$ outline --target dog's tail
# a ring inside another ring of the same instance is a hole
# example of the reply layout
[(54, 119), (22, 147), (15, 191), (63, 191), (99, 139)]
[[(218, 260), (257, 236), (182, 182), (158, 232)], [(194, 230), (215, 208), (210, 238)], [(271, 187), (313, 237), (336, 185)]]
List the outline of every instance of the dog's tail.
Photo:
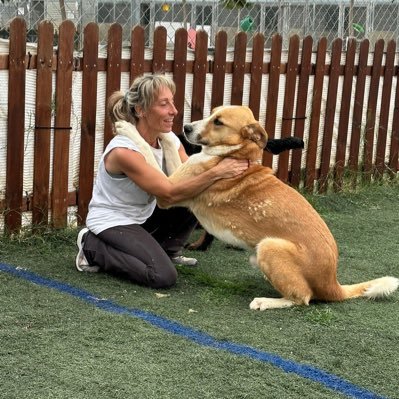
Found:
[(374, 299), (385, 297), (393, 293), (399, 286), (399, 279), (394, 277), (386, 276), (380, 278), (356, 284), (348, 285), (342, 285), (341, 287), (343, 295), (343, 300), (360, 297), (364, 297)]

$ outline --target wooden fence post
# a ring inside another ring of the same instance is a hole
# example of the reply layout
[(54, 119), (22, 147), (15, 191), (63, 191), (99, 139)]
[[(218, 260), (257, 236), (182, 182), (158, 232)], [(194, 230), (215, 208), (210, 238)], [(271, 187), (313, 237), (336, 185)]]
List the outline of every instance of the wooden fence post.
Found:
[(166, 55), (166, 49), (167, 33), (166, 28), (162, 26), (158, 26), (154, 31), (154, 41), (152, 67), (152, 73), (165, 73)]
[(354, 66), (356, 51), (356, 39), (352, 38), (348, 40), (348, 45), (346, 53), (346, 61), (344, 71), (344, 76), (341, 100), (340, 116), (336, 148), (336, 153), (334, 171), (334, 189), (341, 189), (343, 182), (343, 175), (345, 164), (346, 147), (348, 134), (348, 128), (352, 94), (352, 90), (354, 73)]
[(212, 90), (211, 107), (212, 110), (215, 107), (223, 105), (224, 93), (226, 70), (226, 65), (227, 43), (227, 33), (224, 31), (220, 31), (216, 34), (215, 43), (214, 63), (213, 68)]
[(23, 173), (24, 157), (24, 133), (25, 111), (25, 92), (26, 70), (25, 60), (26, 50), (26, 22), (21, 18), (14, 18), (10, 25), (9, 60), (8, 110), (7, 135), (7, 159), (5, 205), (6, 205), (5, 216), (5, 232), (10, 233), (19, 231), (22, 224)]
[(265, 39), (263, 34), (258, 33), (253, 37), (252, 56), (251, 65), (250, 88), (249, 107), (252, 111), (254, 115), (255, 119), (259, 120), (260, 105), (262, 85), (262, 77), (263, 71), (264, 47)]
[(367, 73), (367, 66), (369, 50), (369, 42), (367, 38), (361, 42), (359, 52), (356, 85), (354, 102), (352, 120), (352, 130), (350, 144), (349, 160), (348, 161), (349, 169), (352, 175), (352, 187), (355, 188), (357, 181), (358, 168), (359, 162), (360, 142), (362, 131), (362, 117), (364, 101), (365, 88), (365, 84)]
[(327, 44), (326, 37), (319, 39), (318, 46), (316, 63), (312, 99), (312, 107), (307, 150), (306, 159), (306, 166), (305, 187), (307, 191), (312, 192), (314, 188), (314, 184), (316, 177), (316, 170), (317, 150), (319, 129), (320, 123), (321, 105), (324, 81)]
[[(299, 39), (298, 35), (293, 35), (290, 39), (289, 44), (288, 59), (286, 71), (286, 78), (284, 100), (281, 131), (281, 138), (291, 137), (292, 124), (294, 109), (294, 105), (296, 89), (296, 83), (298, 72)], [(281, 179), (284, 182), (288, 182), (289, 151), (285, 151), (278, 155), (278, 164), (277, 177)]]
[(364, 167), (362, 179), (366, 182), (370, 182), (373, 168), (373, 158), (374, 136), (375, 131), (376, 115), (378, 96), (381, 73), (382, 62), (384, 46), (384, 41), (381, 39), (376, 42), (374, 50), (373, 69), (372, 67), (370, 86), (367, 109), (364, 141), (363, 162)]
[(175, 37), (174, 52), (173, 79), (176, 85), (176, 92), (174, 98), (175, 105), (178, 112), (174, 119), (173, 131), (178, 135), (182, 134), (183, 130), (184, 104), (185, 96), (187, 51), (188, 35), (186, 29), (181, 28), (176, 31)]
[(96, 110), (97, 102), (92, 100), (97, 98), (98, 55), (99, 32), (97, 23), (89, 23), (84, 30), (83, 66), (82, 77), (82, 111), (81, 134), (78, 199), (77, 203), (78, 207), (78, 224), (84, 224), (86, 219), (88, 209), (88, 205), (92, 195), (94, 171), (95, 129), (96, 131)]
[(241, 105), (242, 103), (243, 96), (246, 55), (247, 36), (245, 32), (239, 32), (235, 37), (234, 57), (233, 62), (232, 85), (231, 97), (231, 101), (230, 101), (232, 105)]
[(391, 142), (388, 165), (391, 176), (395, 176), (398, 170), (399, 166), (398, 162), (399, 160), (399, 108), (399, 68), (396, 66), (396, 80), (397, 78), (396, 86), (396, 90), (394, 104), (394, 108), (392, 124)]
[(106, 83), (105, 113), (104, 128), (104, 139), (103, 148), (105, 148), (113, 136), (113, 130), (111, 122), (107, 112), (107, 103), (110, 96), (116, 91), (120, 90), (121, 78), (122, 48), (122, 28), (120, 24), (115, 23), (111, 25), (111, 26), (108, 32), (107, 60)]
[(75, 27), (72, 22), (67, 20), (62, 23), (59, 28), (59, 39), (57, 57), (56, 90), (55, 119), (54, 139), (52, 193), (52, 223), (53, 227), (58, 228), (66, 227), (67, 223), (68, 201), (68, 180), (69, 158), (70, 129), (71, 131), (70, 121), (72, 97), (73, 46), (74, 42)]
[[(274, 138), (277, 114), (278, 97), (280, 80), (281, 66), (282, 40), (281, 35), (275, 34), (272, 39), (271, 58), (270, 60), (268, 85), (266, 118), (265, 123), (265, 129), (270, 139)], [(271, 167), (273, 157), (270, 153), (264, 152), (262, 164)]]
[(131, 36), (131, 49), (130, 72), (130, 85), (136, 77), (142, 75), (144, 72), (144, 57), (145, 45), (144, 30), (141, 26), (136, 26), (132, 29)]
[[(308, 92), (309, 80), (312, 68), (312, 54), (313, 40), (311, 36), (307, 36), (303, 41), (298, 85), (297, 94), (294, 134), (295, 137), (304, 138), (305, 123), (307, 118), (306, 112)], [(292, 186), (298, 187), (301, 181), (302, 151), (298, 149), (292, 152), (291, 169), (291, 177), (290, 181)]]
[(49, 200), (50, 166), (51, 120), (52, 108), (52, 80), (54, 27), (50, 21), (43, 21), (39, 24), (38, 31), (37, 76), (36, 81), (35, 133), (34, 150), (33, 202), (32, 207), (32, 223), (34, 228), (46, 227), (48, 223)]
[(379, 125), (377, 139), (375, 163), (375, 178), (382, 178), (385, 168), (385, 158), (388, 129), (388, 122), (391, 99), (392, 84), (394, 69), (394, 65), (396, 46), (395, 41), (392, 40), (388, 42), (385, 59), (384, 78), (381, 99)]
[(208, 40), (208, 36), (205, 31), (199, 30), (196, 35), (195, 60), (194, 64), (193, 79), (193, 84), (191, 118), (192, 121), (203, 119), (204, 104), (205, 90), (207, 66)]
[(335, 115), (336, 111), (337, 94), (340, 71), (340, 65), (342, 50), (342, 39), (338, 38), (333, 41), (332, 46), (331, 63), (330, 61), (329, 75), (328, 90), (326, 107), (325, 122), (323, 132), (320, 169), (319, 184), (318, 188), (319, 192), (325, 192), (328, 187), (328, 181), (331, 168), (330, 164)]

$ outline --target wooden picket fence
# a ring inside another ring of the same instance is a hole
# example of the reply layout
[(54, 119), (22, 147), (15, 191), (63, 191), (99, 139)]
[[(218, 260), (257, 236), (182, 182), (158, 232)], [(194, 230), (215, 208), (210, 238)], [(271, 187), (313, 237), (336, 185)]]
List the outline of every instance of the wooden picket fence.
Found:
[[(280, 75), (285, 74), (286, 80), (281, 131), (281, 138), (292, 135), (303, 137), (306, 117), (310, 120), (309, 136), (306, 144), (306, 167), (302, 168), (303, 151), (294, 150), (289, 164), (289, 152), (279, 154), (277, 176), (295, 187), (302, 185), (308, 190), (325, 191), (332, 182), (337, 189), (342, 186), (345, 171), (360, 172), (368, 180), (387, 171), (395, 174), (398, 170), (399, 124), (399, 84), (395, 86), (393, 123), (388, 127), (388, 116), (394, 79), (398, 76), (399, 66), (395, 64), (396, 43), (379, 40), (373, 50), (373, 64), (368, 66), (369, 42), (365, 40), (358, 45), (355, 40), (348, 40), (345, 65), (341, 65), (343, 42), (339, 37), (331, 45), (330, 63), (327, 63), (327, 39), (322, 37), (317, 43), (316, 62), (312, 62), (314, 43), (310, 36), (301, 41), (297, 35), (290, 38), (287, 62), (282, 62), (282, 36), (273, 35), (269, 62), (264, 62), (265, 39), (262, 34), (255, 34), (252, 44), (252, 61), (247, 63), (247, 35), (242, 32), (236, 35), (233, 61), (226, 61), (227, 35), (222, 30), (216, 36), (213, 61), (208, 61), (208, 35), (202, 31), (197, 32), (194, 61), (187, 60), (187, 31), (183, 29), (176, 30), (173, 60), (166, 60), (167, 41), (166, 28), (158, 27), (154, 33), (152, 60), (145, 59), (144, 31), (143, 27), (134, 27), (131, 32), (131, 59), (122, 59), (122, 27), (117, 24), (112, 24), (108, 32), (107, 59), (98, 58), (99, 31), (96, 23), (89, 23), (84, 30), (83, 57), (76, 62), (73, 52), (75, 25), (70, 21), (65, 21), (59, 26), (57, 50), (53, 50), (54, 28), (50, 22), (42, 21), (39, 26), (37, 55), (26, 54), (26, 26), (23, 19), (15, 18), (10, 25), (9, 55), (0, 55), (0, 69), (9, 71), (8, 95), (7, 160), (5, 199), (0, 204), (6, 232), (20, 231), (23, 211), (32, 211), (32, 226), (52, 226), (57, 228), (66, 226), (68, 206), (77, 205), (78, 222), (84, 224), (93, 187), (97, 79), (99, 71), (106, 71), (106, 97), (120, 88), (122, 72), (129, 72), (131, 81), (140, 74), (151, 72), (172, 72), (177, 87), (175, 103), (178, 110), (184, 109), (185, 87), (187, 74), (193, 74), (191, 120), (197, 120), (203, 117), (206, 80), (206, 74), (213, 73), (211, 107), (222, 105), (226, 74), (232, 74), (231, 104), (241, 104), (243, 99), (244, 75), (250, 73), (250, 86), (249, 105), (255, 116), (259, 118), (262, 75), (269, 75), (265, 126), (270, 138), (275, 135)], [(68, 164), (72, 85), (72, 74), (80, 71), (82, 75), (81, 151), (78, 190), (68, 193)], [(30, 69), (36, 70), (36, 87), (33, 192), (27, 196), (23, 195), (25, 92), (26, 71)], [(339, 77), (343, 77), (342, 97), (334, 167), (331, 171), (332, 132), (336, 113)], [(325, 77), (329, 78), (323, 131), (320, 132), (322, 89)], [(312, 75), (314, 79), (311, 113), (306, 114), (309, 80)], [(345, 166), (345, 157), (351, 108), (352, 112), (349, 161)], [(56, 73), (54, 123), (52, 127), (52, 73)], [(106, 118), (104, 130), (104, 146), (112, 137), (110, 124)], [(182, 132), (183, 116), (181, 112), (175, 119), (174, 132)], [(319, 134), (323, 134), (320, 167), (316, 168)], [(50, 147), (52, 130), (54, 135), (52, 165), (50, 165)], [(367, 107), (367, 125), (362, 127), (363, 107)], [(390, 137), (389, 162), (385, 158), (388, 133)], [(367, 76), (371, 80), (367, 99), (365, 95), (365, 84)], [(272, 157), (265, 153), (264, 165), (272, 166)], [(380, 110), (379, 125), (376, 126), (376, 109)], [(377, 100), (382, 81), (381, 105)], [(374, 129), (378, 130), (377, 143), (374, 143)], [(356, 85), (353, 106), (351, 90)], [(50, 170), (52, 170), (52, 189), (50, 193)], [(364, 140), (364, 148), (360, 147), (361, 134)]]

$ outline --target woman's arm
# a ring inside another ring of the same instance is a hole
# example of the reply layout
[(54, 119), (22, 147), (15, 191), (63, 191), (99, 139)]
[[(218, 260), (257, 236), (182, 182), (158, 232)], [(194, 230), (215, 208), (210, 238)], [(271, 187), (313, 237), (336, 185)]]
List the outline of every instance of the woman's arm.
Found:
[(140, 153), (126, 148), (114, 148), (108, 155), (105, 161), (105, 165), (109, 173), (124, 173), (141, 188), (148, 193), (160, 198), (163, 201), (171, 205), (196, 196), (211, 185), (216, 181), (223, 178), (229, 178), (237, 176), (244, 172), (248, 167), (248, 162), (245, 160), (235, 160), (227, 158), (218, 163), (216, 166), (197, 176), (185, 179), (175, 183), (171, 183), (165, 175), (148, 164)]

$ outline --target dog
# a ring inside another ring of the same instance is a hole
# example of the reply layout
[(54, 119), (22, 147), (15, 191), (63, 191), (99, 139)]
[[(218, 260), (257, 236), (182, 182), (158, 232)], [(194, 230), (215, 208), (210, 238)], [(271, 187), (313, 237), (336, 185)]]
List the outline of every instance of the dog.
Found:
[[(170, 175), (169, 179), (174, 182), (195, 176), (213, 167), (225, 157), (248, 160), (251, 164), (246, 171), (237, 177), (219, 180), (198, 195), (173, 206), (185, 206), (191, 210), (205, 229), (214, 236), (230, 245), (256, 251), (256, 265), (275, 289), (281, 294), (280, 298), (255, 297), (248, 306), (253, 310), (263, 310), (277, 308), (286, 308), (298, 305), (309, 305), (310, 301), (317, 300), (328, 302), (341, 301), (356, 297), (377, 298), (387, 296), (399, 287), (399, 279), (387, 276), (364, 282), (348, 285), (341, 285), (337, 280), (338, 251), (336, 242), (325, 222), (305, 198), (297, 191), (281, 181), (274, 175), (272, 169), (262, 165), (262, 155), (268, 139), (266, 131), (254, 117), (251, 110), (244, 106), (224, 106), (215, 108), (209, 117), (183, 126), (188, 141), (202, 147), (201, 152), (193, 155)], [(131, 139), (141, 141), (140, 145), (149, 145), (128, 129), (116, 127), (117, 133), (130, 135)], [(147, 149), (146, 158), (152, 165), (155, 160), (151, 160), (151, 150)], [(166, 142), (162, 145), (165, 151), (174, 151)], [(158, 206), (163, 207), (172, 206), (158, 199)]]
[[(276, 155), (288, 150), (300, 149), (304, 149), (304, 141), (299, 137), (286, 137), (279, 139), (268, 139), (265, 147), (263, 151)], [(186, 244), (185, 247), (190, 250), (203, 251), (207, 251), (211, 246), (214, 240), (214, 236), (205, 230), (203, 232), (196, 241)], [(187, 141), (184, 135), (179, 136), (179, 137), (185, 147), (186, 151), (189, 155), (199, 152), (200, 147), (187, 142)], [(200, 228), (199, 224), (196, 228)]]

